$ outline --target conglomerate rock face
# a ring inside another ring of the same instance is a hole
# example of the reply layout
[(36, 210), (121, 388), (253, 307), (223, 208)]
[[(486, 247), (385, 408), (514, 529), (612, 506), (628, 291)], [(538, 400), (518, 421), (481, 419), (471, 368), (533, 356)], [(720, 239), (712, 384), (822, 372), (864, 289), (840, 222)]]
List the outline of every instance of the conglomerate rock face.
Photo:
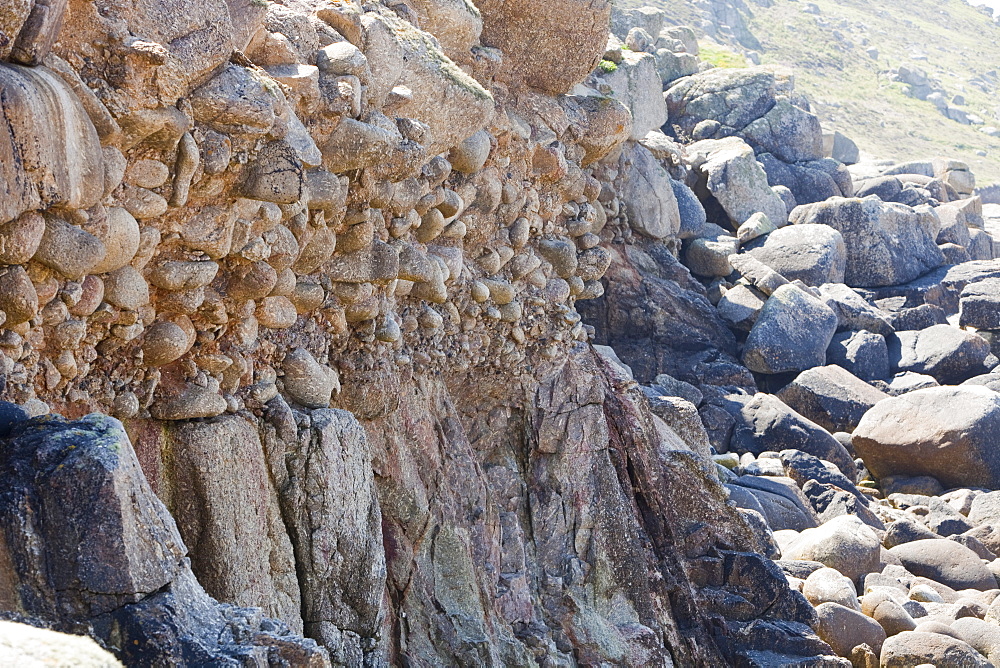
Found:
[[(650, 409), (630, 372), (594, 346), (576, 304), (597, 298), (594, 321), (637, 342), (627, 352), (639, 376), (706, 374), (708, 384), (754, 388), (754, 378), (736, 362), (737, 346), (697, 283), (676, 260), (683, 225), (674, 192), (694, 198), (666, 173), (672, 141), (646, 149), (633, 142), (629, 105), (580, 84), (605, 53), (610, 6), (606, 2), (505, 3), (284, 0), (23, 0), (0, 11), (0, 370), (9, 409), (0, 446), (0, 526), (9, 557), (0, 562), (0, 599), (6, 615), (92, 635), (128, 665), (714, 665), (780, 654), (827, 659), (830, 649), (809, 630), (815, 613), (764, 555), (773, 545), (754, 514), (730, 506), (716, 470)], [(696, 330), (672, 339), (662, 327), (680, 317)], [(666, 353), (643, 353), (642, 341), (665, 344)], [(616, 195), (632, 179), (632, 202)]]

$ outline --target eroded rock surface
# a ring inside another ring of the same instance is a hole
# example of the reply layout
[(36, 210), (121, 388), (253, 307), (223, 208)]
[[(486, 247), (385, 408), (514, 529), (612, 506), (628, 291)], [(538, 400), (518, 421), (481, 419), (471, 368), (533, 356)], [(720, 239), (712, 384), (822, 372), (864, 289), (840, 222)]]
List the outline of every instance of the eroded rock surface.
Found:
[[(965, 485), (999, 486), (991, 472), (996, 346), (990, 287), (1000, 272), (967, 166), (948, 160), (880, 167), (856, 184), (838, 157), (856, 162), (846, 138), (827, 151), (818, 120), (786, 74), (757, 68), (714, 71), (699, 61), (696, 31), (667, 24), (660, 9), (616, 10), (605, 2), (321, 2), (36, 0), (0, 8), (0, 394), (0, 578), (0, 615), (92, 636), (127, 665), (845, 665), (897, 660), (896, 635), (959, 633), (962, 618), (993, 624), (998, 538), (988, 493)], [(996, 652), (981, 627), (968, 623), (969, 652)], [(963, 382), (925, 405), (926, 384)], [(942, 563), (957, 554), (976, 571), (971, 579)], [(983, 475), (949, 474), (958, 458)], [(949, 432), (944, 415), (969, 423)]]

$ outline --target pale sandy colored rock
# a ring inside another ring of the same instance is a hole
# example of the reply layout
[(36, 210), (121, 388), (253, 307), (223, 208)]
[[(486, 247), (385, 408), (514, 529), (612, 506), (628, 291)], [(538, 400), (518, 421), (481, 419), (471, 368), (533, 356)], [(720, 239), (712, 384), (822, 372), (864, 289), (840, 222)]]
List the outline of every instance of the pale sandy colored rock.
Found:
[(0, 663), (27, 668), (40, 668), (44, 666), (75, 666), (81, 668), (118, 668), (122, 665), (113, 655), (102, 649), (91, 639), (84, 636), (72, 636), (8, 621), (0, 621)]

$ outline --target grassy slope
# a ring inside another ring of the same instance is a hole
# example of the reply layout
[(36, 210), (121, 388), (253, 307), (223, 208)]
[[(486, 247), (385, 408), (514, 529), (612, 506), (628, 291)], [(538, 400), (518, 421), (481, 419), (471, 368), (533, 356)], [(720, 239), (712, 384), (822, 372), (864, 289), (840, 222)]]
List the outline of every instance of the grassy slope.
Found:
[[(822, 9), (819, 16), (801, 12), (804, 2), (777, 0), (771, 9), (755, 6), (751, 29), (763, 44), (762, 64), (787, 66), (794, 72), (798, 89), (809, 95), (825, 129), (837, 129), (854, 139), (863, 151), (875, 157), (908, 160), (944, 156), (969, 162), (980, 185), (1000, 181), (1000, 140), (979, 132), (976, 126), (963, 126), (942, 116), (931, 104), (904, 95), (905, 85), (890, 82), (886, 70), (902, 65), (920, 68), (939, 81), (948, 95), (963, 94), (967, 103), (961, 108), (982, 117), (988, 125), (1000, 126), (997, 93), (987, 94), (967, 82), (974, 75), (1000, 68), (1000, 29), (986, 16), (961, 0), (911, 0), (903, 4), (893, 0), (811, 0)], [(690, 13), (683, 0), (658, 0), (670, 16), (681, 19)], [(866, 54), (867, 47), (879, 49), (878, 62)], [(913, 61), (911, 53), (926, 53), (927, 61)], [(832, 35), (835, 30), (854, 46), (849, 46)], [(633, 6), (655, 3), (627, 0)], [(988, 152), (986, 157), (975, 156), (976, 149)]]

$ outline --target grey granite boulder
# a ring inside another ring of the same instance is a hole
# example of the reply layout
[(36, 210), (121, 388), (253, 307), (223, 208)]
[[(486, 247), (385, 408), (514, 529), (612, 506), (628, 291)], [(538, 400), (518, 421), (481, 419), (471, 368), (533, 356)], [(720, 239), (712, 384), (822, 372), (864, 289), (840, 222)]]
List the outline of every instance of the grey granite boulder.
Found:
[(735, 230), (756, 212), (763, 212), (777, 228), (783, 226), (788, 218), (784, 203), (770, 187), (765, 172), (756, 159), (752, 148), (738, 137), (728, 137), (724, 139), (700, 141), (687, 147), (687, 152), (693, 168), (704, 180), (705, 194), (696, 189), (699, 196), (714, 196)]
[(809, 369), (801, 373), (789, 384), (778, 393), (779, 398), (791, 407), (831, 432), (852, 432), (866, 412), (881, 400), (887, 399), (888, 395), (861, 380), (842, 367), (833, 365)]
[(657, 239), (675, 235), (681, 227), (681, 217), (670, 176), (649, 150), (639, 144), (633, 144), (622, 153), (618, 186), (620, 196), (625, 205), (625, 210), (630, 224), (634, 230), (646, 237)]
[(962, 291), (960, 297), (959, 324), (963, 327), (974, 327), (978, 329), (995, 330), (1000, 329), (1000, 278), (992, 278), (967, 285)]
[(740, 134), (759, 152), (769, 152), (785, 162), (792, 163), (822, 159), (823, 155), (823, 146), (822, 131), (819, 119), (813, 114), (792, 104), (787, 98), (780, 98), (766, 114), (746, 126)]
[(744, 347), (742, 359), (747, 367), (759, 373), (772, 374), (803, 370), (825, 364), (827, 348), (837, 328), (837, 316), (825, 303), (790, 283), (775, 290), (762, 309)]
[(797, 207), (790, 215), (790, 221), (795, 224), (815, 223), (828, 225), (841, 232), (845, 241), (847, 253), (845, 283), (854, 287), (879, 287), (906, 283), (941, 265), (944, 259), (935, 241), (936, 233), (928, 217), (919, 215), (912, 209), (903, 205), (883, 202), (876, 197), (871, 196), (864, 199), (850, 198), (836, 198), (822, 202)]
[(827, 351), (827, 362), (842, 367), (861, 380), (869, 381), (889, 378), (890, 370), (887, 344), (884, 336), (863, 330), (854, 332), (840, 332), (835, 335)]
[(604, 76), (604, 80), (610, 87), (612, 96), (628, 108), (631, 113), (633, 121), (631, 139), (640, 140), (651, 130), (659, 129), (667, 120), (667, 110), (661, 90), (661, 76), (657, 69), (657, 59), (650, 54), (624, 50), (622, 60), (614, 71)]
[(842, 283), (832, 283), (820, 286), (821, 297), (825, 302), (838, 316), (838, 331), (853, 331), (866, 330), (884, 336), (889, 336), (894, 332), (889, 315), (871, 304), (855, 291)]
[(914, 391), (879, 402), (862, 419), (853, 433), (852, 442), (855, 450), (875, 477), (880, 478), (892, 475), (934, 476), (946, 487), (965, 487), (976, 486), (1000, 490), (1000, 394), (982, 387), (961, 386), (957, 387), (933, 387)]
[(780, 228), (763, 237), (754, 240), (745, 246), (747, 252), (791, 281), (800, 280), (807, 285), (818, 286), (828, 283), (843, 283), (846, 264), (846, 249), (842, 235), (830, 226), (803, 224)]
[(890, 361), (895, 371), (910, 371), (930, 375), (943, 384), (958, 383), (988, 371), (984, 364), (990, 353), (990, 344), (981, 337), (946, 324), (938, 324), (919, 331), (900, 331), (888, 341)]
[(671, 185), (677, 205), (680, 219), (680, 226), (676, 236), (681, 239), (696, 238), (701, 235), (702, 229), (706, 223), (707, 217), (704, 208), (692, 190), (682, 182), (671, 180)]

